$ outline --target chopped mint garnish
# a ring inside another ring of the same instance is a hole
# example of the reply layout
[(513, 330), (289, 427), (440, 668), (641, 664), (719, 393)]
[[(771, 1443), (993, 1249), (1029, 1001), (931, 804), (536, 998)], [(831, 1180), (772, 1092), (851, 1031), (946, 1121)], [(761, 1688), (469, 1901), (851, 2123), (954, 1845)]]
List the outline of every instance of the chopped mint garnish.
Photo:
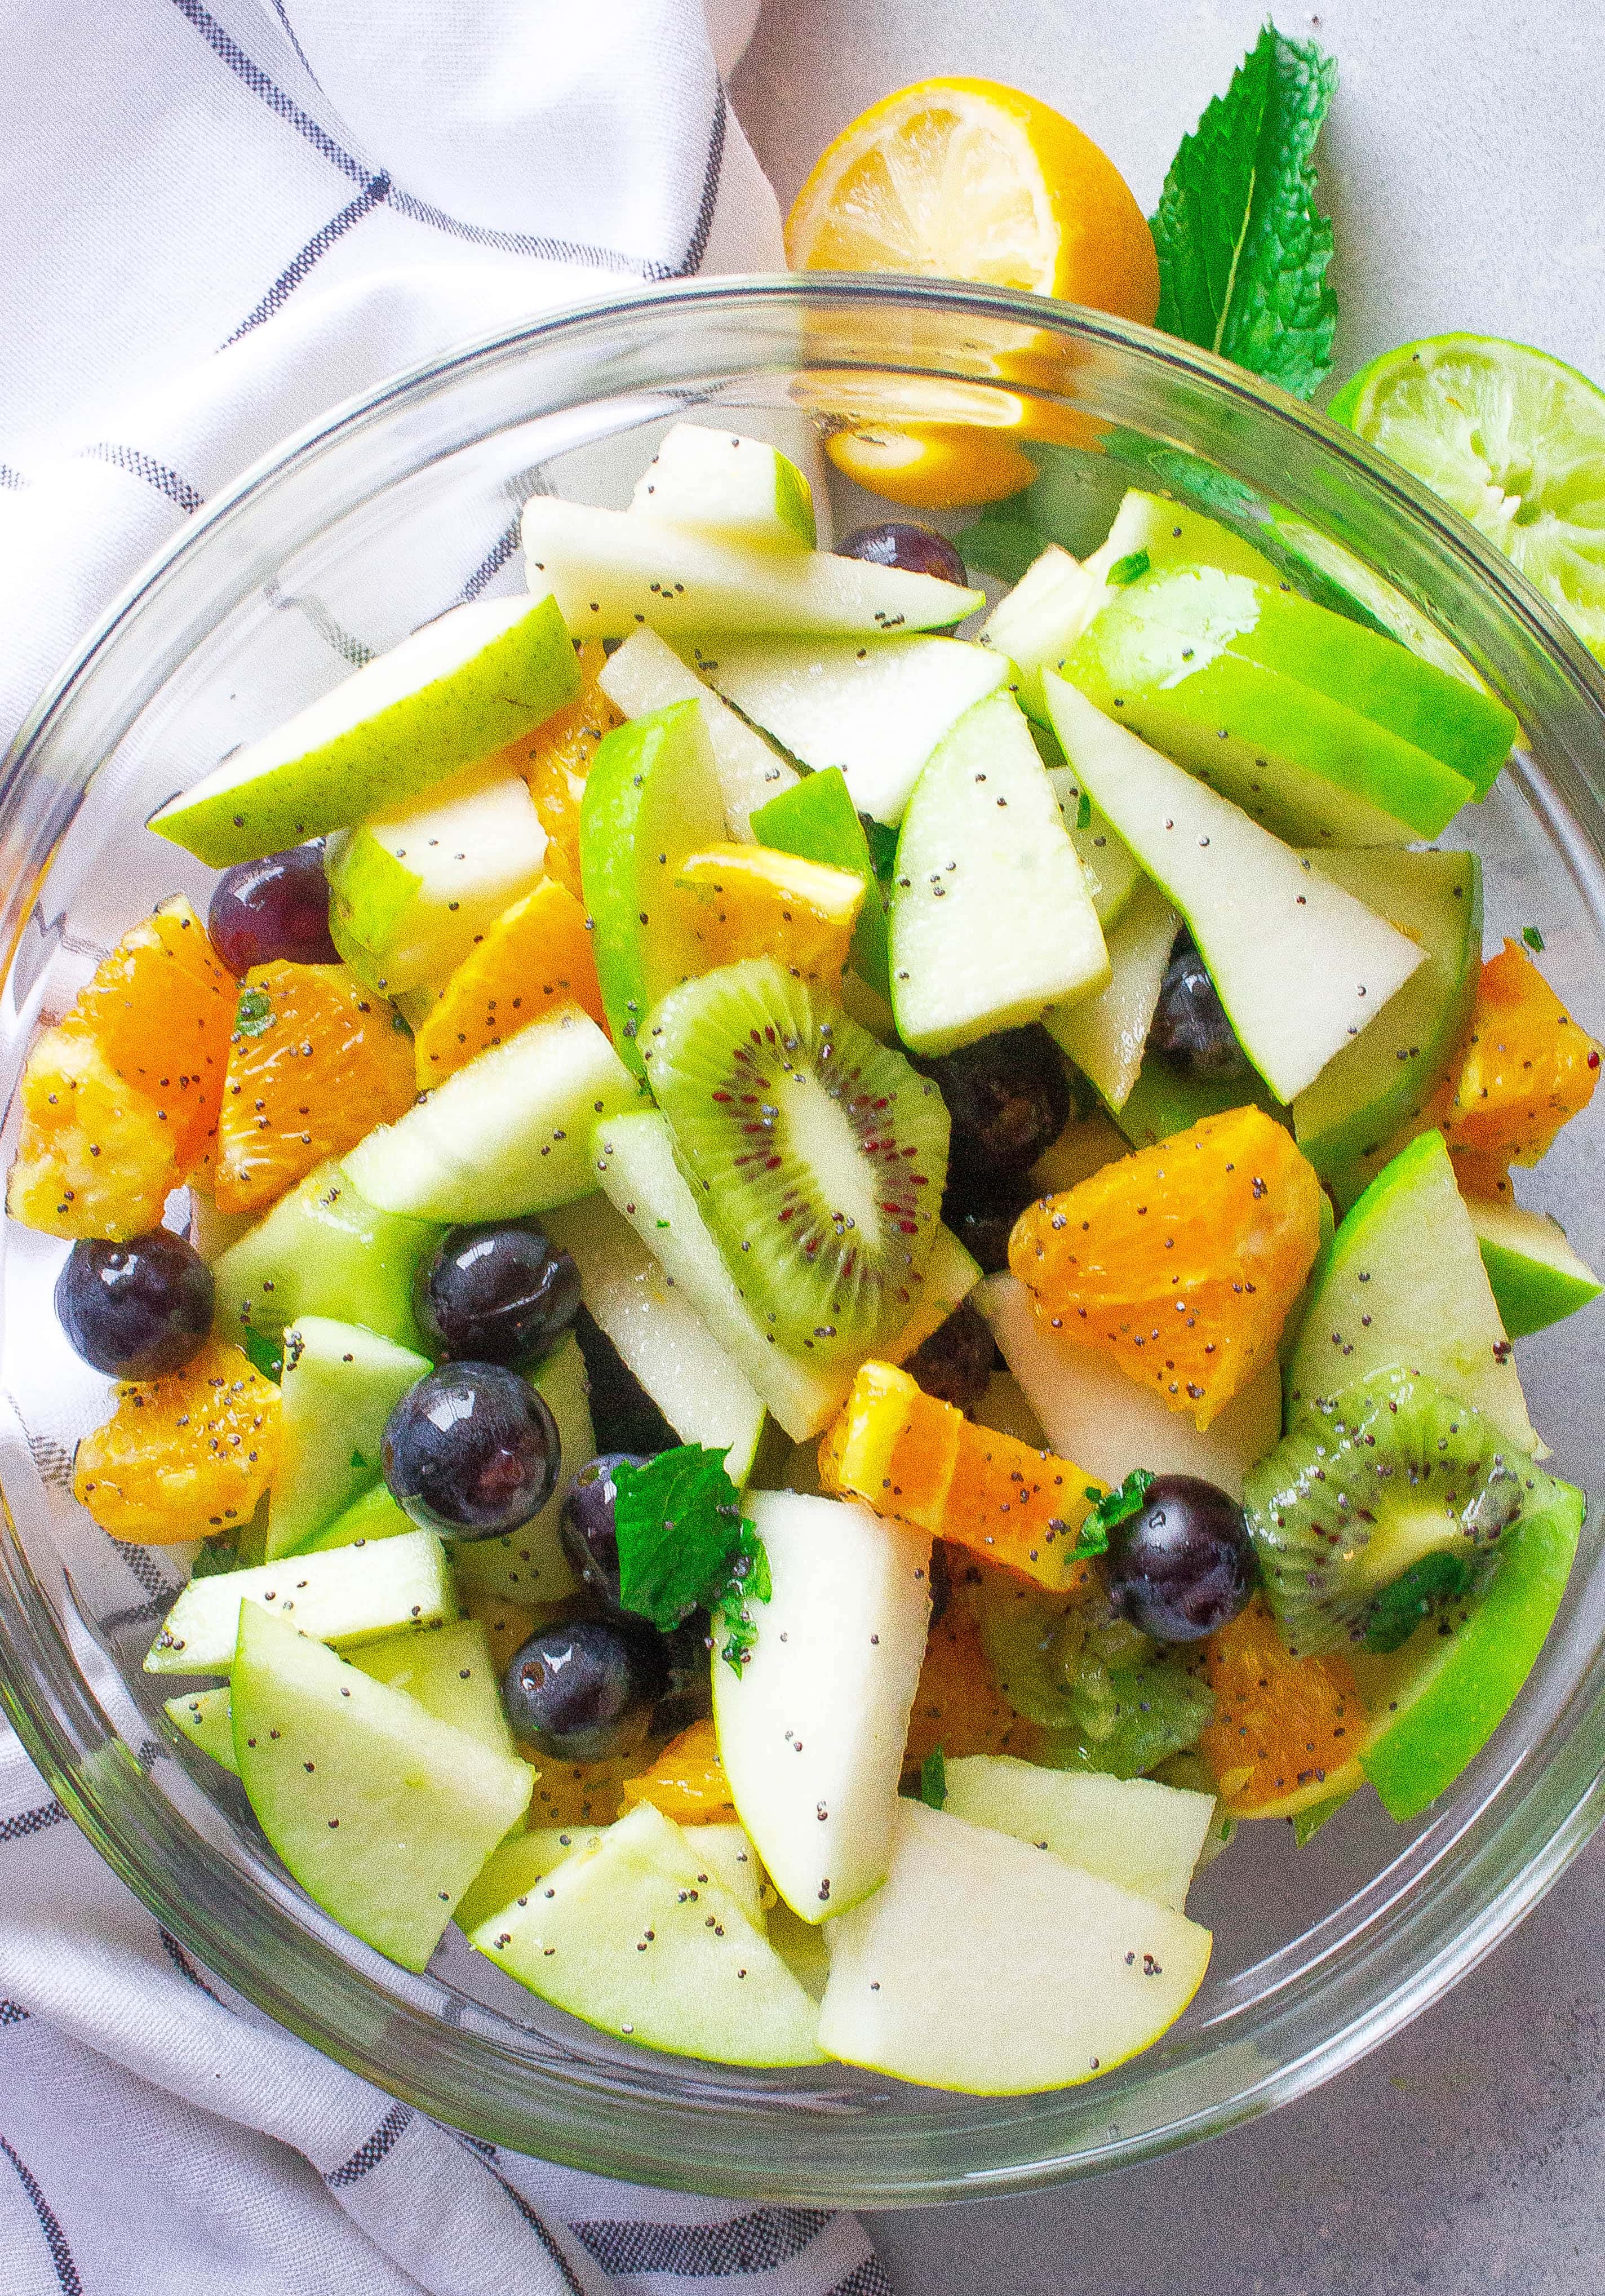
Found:
[(1331, 221), (1315, 208), (1313, 150), (1337, 84), (1337, 64), (1314, 43), (1288, 39), (1267, 22), (1224, 95), (1215, 98), (1175, 156), (1151, 223), (1161, 280), (1157, 326), (1268, 378), (1304, 398), (1312, 395), (1331, 365), (1338, 302), (1324, 277), (1333, 246)]
[(894, 874), (898, 831), (861, 811), (858, 817), (864, 832), (872, 869), (878, 881), (887, 881)]
[(1139, 549), (1122, 557), (1110, 568), (1107, 578), (1110, 583), (1117, 586), (1126, 586), (1135, 581), (1149, 571), (1151, 563), (1150, 554), (1145, 549)]
[(1543, 953), (1545, 947), (1544, 939), (1540, 930), (1535, 925), (1527, 925), (1522, 930), (1521, 938), (1525, 944), (1535, 953)]
[(647, 1619), (661, 1631), (669, 1632), (700, 1605), (716, 1614), (716, 1631), (726, 1636), (719, 1652), (738, 1674), (757, 1636), (748, 1610), (749, 1602), (769, 1600), (771, 1586), (766, 1554), (754, 1525), (742, 1515), (739, 1493), (726, 1472), (724, 1453), (696, 1445), (684, 1445), (662, 1453), (642, 1466), (623, 1465), (615, 1472), (615, 1518), (619, 1555), (621, 1606)]
[(1372, 1653), (1385, 1654), (1398, 1649), (1430, 1612), (1463, 1596), (1470, 1587), (1474, 1570), (1463, 1557), (1451, 1551), (1441, 1551), (1421, 1558), (1378, 1596), (1369, 1613), (1363, 1646)]
[(364, 1468), (368, 1464), (361, 1451), (353, 1447), (349, 1462), (351, 1468), (358, 1470)]
[(262, 1034), (274, 1021), (274, 1016), (271, 999), (266, 991), (257, 986), (242, 990), (238, 1002), (234, 1023), (234, 1032), (237, 1036), (254, 1037)]
[(1083, 832), (1090, 827), (1092, 814), (1092, 805), (1090, 798), (1085, 791), (1078, 791), (1077, 818), (1077, 829)]
[(281, 1380), (283, 1372), (283, 1355), (281, 1339), (247, 1325), (241, 1333), (241, 1345), (254, 1367), (262, 1374), (276, 1382)]
[(945, 1808), (947, 1790), (944, 1751), (938, 1746), (924, 1758), (921, 1771), (920, 1799), (929, 1808), (938, 1810)]
[(1110, 1490), (1095, 1485), (1086, 1487), (1085, 1495), (1093, 1504), (1092, 1510), (1082, 1525), (1075, 1554), (1078, 1560), (1107, 1552), (1110, 1534), (1116, 1527), (1141, 1511), (1148, 1490), (1155, 1479), (1153, 1472), (1140, 1468), (1133, 1470), (1119, 1486)]

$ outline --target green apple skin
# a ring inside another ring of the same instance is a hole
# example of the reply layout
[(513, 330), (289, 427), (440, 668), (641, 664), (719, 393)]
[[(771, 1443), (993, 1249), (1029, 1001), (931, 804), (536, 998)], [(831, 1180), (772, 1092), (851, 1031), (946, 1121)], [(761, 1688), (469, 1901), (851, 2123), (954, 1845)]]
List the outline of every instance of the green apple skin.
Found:
[(1145, 1057), (1134, 1086), (1119, 1109), (1110, 1112), (1133, 1150), (1149, 1147), (1210, 1117), (1251, 1103), (1286, 1121), (1289, 1113), (1252, 1069), (1241, 1078), (1224, 1081), (1193, 1076), (1151, 1052)]
[(226, 1675), (232, 1667), (242, 1605), (263, 1605), (317, 1642), (349, 1645), (410, 1630), (427, 1631), (460, 1615), (453, 1576), (442, 1543), (433, 1533), (414, 1528), (373, 1554), (349, 1550), (307, 1555), (290, 1580), (283, 1561), (192, 1578), (172, 1607), (143, 1663), (144, 1672), (158, 1675)]
[(641, 626), (610, 657), (597, 679), (600, 686), (626, 718), (635, 718), (687, 701), (699, 703), (708, 738), (731, 836), (752, 841), (751, 813), (798, 783), (798, 775), (769, 742), (697, 676), (676, 651), (652, 629)]
[(726, 838), (725, 816), (700, 704), (686, 701), (627, 722), (607, 735), (595, 752), (582, 799), (579, 838), (582, 885), (591, 916), (599, 983), (612, 1037), (626, 1065), (641, 1078), (646, 1074), (636, 1038), (651, 1011), (665, 994), (696, 970), (694, 955), (680, 926), (674, 892), (674, 875), (685, 855)]
[(1509, 1337), (1520, 1338), (1549, 1326), (1587, 1306), (1605, 1287), (1569, 1246), (1563, 1231), (1552, 1218), (1509, 1203), (1467, 1199), (1467, 1207), (1500, 1315)]
[(1389, 1814), (1401, 1823), (1418, 1816), (1473, 1760), (1507, 1713), (1535, 1664), (1565, 1593), (1586, 1509), (1585, 1494), (1564, 1482), (1535, 1474), (1535, 1488), (1520, 1518), (1501, 1540), (1498, 1563), (1485, 1592), (1448, 1636), (1429, 1619), (1400, 1650), (1383, 1659), (1355, 1653), (1355, 1670), (1371, 1724), (1361, 1765)]
[(818, 539), (812, 488), (798, 465), (766, 442), (710, 427), (684, 422), (673, 425), (635, 488), (630, 510), (672, 523), (704, 529), (733, 540), (790, 549), (815, 550)]
[(890, 996), (886, 903), (871, 857), (866, 833), (840, 767), (834, 767), (809, 775), (754, 811), (750, 816), (753, 835), (760, 844), (812, 861), (853, 872), (864, 881), (866, 894), (855, 931), (851, 955), (854, 969), (882, 998)]
[[(1130, 489), (1123, 498), (1104, 543), (1085, 561), (1086, 570), (1116, 590), (1126, 585), (1110, 580), (1116, 569), (1139, 554), (1146, 557), (1151, 569), (1178, 564), (1204, 566), (1274, 586), (1280, 579), (1276, 568), (1262, 553), (1220, 522), (1174, 501), (1138, 489)], [(1149, 568), (1134, 570), (1133, 579)]]
[(293, 1553), (312, 1554), (345, 1546), (362, 1546), (413, 1532), (417, 1528), (381, 1480), (361, 1494), (324, 1526), (304, 1539)]
[(276, 1339), (287, 1324), (311, 1314), (356, 1324), (420, 1354), (428, 1347), (413, 1311), (412, 1293), (414, 1273), (440, 1240), (442, 1225), (378, 1210), (364, 1199), (337, 1163), (321, 1165), (215, 1261), (216, 1327), (220, 1336), (237, 1338), (242, 1327), (254, 1328)]
[(1347, 1211), (1382, 1167), (1389, 1144), (1415, 1119), (1458, 1051), (1470, 1021), (1481, 964), (1483, 905), (1480, 860), (1472, 853), (1375, 850), (1315, 852), (1309, 857), (1322, 872), (1427, 950), (1427, 958), (1354, 1043), (1340, 1052), (1292, 1104), (1298, 1146)]
[(430, 1368), (430, 1359), (354, 1324), (323, 1316), (299, 1316), (285, 1332), (281, 1412), (281, 1448), (269, 1503), (266, 1559), (270, 1562), (296, 1548), (340, 1513), (380, 1472), (382, 1433), (393, 1406)]
[(151, 817), (148, 827), (219, 870), (362, 822), (374, 812), (419, 794), (533, 730), (578, 692), (579, 678), (572, 646), (555, 603), (543, 595), (531, 601), (481, 601), (459, 608), (418, 631), (277, 728), (229, 758), (196, 787), (171, 800)]

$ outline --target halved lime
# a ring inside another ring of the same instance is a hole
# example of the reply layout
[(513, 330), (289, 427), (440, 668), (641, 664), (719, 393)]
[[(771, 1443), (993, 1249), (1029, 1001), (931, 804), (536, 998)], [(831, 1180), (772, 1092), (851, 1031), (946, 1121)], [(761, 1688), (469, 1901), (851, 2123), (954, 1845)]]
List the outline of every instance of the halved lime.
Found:
[(1593, 651), (1605, 658), (1605, 393), (1579, 372), (1531, 346), (1458, 332), (1424, 340), (1381, 355), (1347, 382), (1327, 411), (1430, 486), (1500, 548), (1574, 626)]

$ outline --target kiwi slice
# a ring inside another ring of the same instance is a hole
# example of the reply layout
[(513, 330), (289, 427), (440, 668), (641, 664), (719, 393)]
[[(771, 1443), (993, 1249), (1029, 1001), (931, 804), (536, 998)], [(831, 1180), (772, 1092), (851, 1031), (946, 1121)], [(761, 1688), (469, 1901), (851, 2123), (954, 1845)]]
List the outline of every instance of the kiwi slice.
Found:
[(673, 1132), (676, 1155), (741, 1295), (779, 1346), (823, 1360), (857, 1359), (907, 1321), (938, 1226), (948, 1152), (948, 1114), (937, 1085), (766, 956), (724, 967), (671, 991), (652, 1014), (643, 1045), (649, 1082)]
[(1373, 1372), (1298, 1418), (1287, 1438), (1245, 1478), (1244, 1499), (1267, 1600), (1294, 1654), (1313, 1655), (1354, 1644), (1376, 1652), (1397, 1648), (1427, 1616), (1476, 1597), (1490, 1570), (1502, 1537), (1518, 1519), (1537, 1472), (1486, 1417), (1421, 1375), (1386, 1368)]

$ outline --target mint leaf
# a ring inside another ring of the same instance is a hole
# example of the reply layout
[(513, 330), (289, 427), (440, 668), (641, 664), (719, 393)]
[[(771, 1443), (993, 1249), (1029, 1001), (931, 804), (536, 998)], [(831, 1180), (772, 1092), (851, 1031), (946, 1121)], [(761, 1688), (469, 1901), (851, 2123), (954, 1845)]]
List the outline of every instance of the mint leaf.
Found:
[(1077, 792), (1077, 830), (1084, 832), (1090, 828), (1092, 815), (1092, 806), (1089, 795), (1084, 790)]
[(640, 1467), (625, 1464), (615, 1471), (615, 1521), (619, 1555), (621, 1606), (669, 1632), (700, 1606), (717, 1614), (717, 1629), (727, 1636), (720, 1653), (738, 1672), (757, 1634), (746, 1606), (753, 1600), (768, 1601), (771, 1590), (767, 1557), (755, 1527), (741, 1513), (740, 1496), (726, 1471), (723, 1452), (687, 1444), (660, 1454)]
[(1109, 583), (1117, 586), (1127, 586), (1150, 570), (1151, 561), (1146, 549), (1139, 549), (1122, 557), (1110, 568), (1107, 578)]
[(247, 1324), (240, 1334), (240, 1343), (253, 1366), (265, 1376), (276, 1382), (281, 1381), (283, 1369), (282, 1339)]
[(878, 881), (886, 881), (893, 875), (898, 835), (897, 830), (861, 811), (858, 817), (864, 832), (872, 870)]
[(1313, 151), (1337, 84), (1337, 64), (1314, 43), (1290, 40), (1267, 23), (1223, 95), (1213, 99), (1174, 159), (1151, 225), (1160, 273), (1159, 329), (1204, 348), (1308, 398), (1331, 367), (1338, 302), (1324, 276), (1332, 251), (1331, 223), (1315, 209)]
[(1522, 928), (1521, 938), (1527, 947), (1536, 953), (1544, 953), (1545, 947), (1544, 938), (1537, 926), (1528, 925)]
[(274, 1023), (274, 1016), (272, 1002), (266, 991), (257, 986), (242, 990), (238, 1002), (233, 1027), (234, 1035), (250, 1037), (260, 1035)]
[(1094, 1485), (1086, 1487), (1085, 1496), (1093, 1503), (1092, 1510), (1083, 1522), (1075, 1551), (1076, 1559), (1084, 1559), (1107, 1552), (1110, 1531), (1140, 1511), (1155, 1477), (1151, 1471), (1140, 1468), (1133, 1470), (1118, 1488), (1107, 1488)]
[(943, 1749), (938, 1746), (925, 1757), (921, 1768), (920, 1799), (929, 1808), (938, 1810), (944, 1809), (946, 1798), (946, 1784), (945, 1758)]

